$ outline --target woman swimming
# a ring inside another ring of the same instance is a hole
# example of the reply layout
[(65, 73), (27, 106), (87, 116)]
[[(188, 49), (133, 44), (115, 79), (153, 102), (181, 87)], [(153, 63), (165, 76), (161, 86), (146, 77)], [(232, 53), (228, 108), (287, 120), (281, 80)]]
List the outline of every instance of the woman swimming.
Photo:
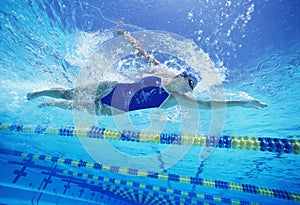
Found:
[[(158, 72), (152, 73), (152, 75), (142, 78), (139, 81), (131, 83), (123, 83), (115, 81), (106, 81), (96, 84), (92, 84), (72, 89), (54, 88), (47, 90), (27, 93), (27, 99), (31, 100), (38, 97), (45, 96), (62, 99), (65, 101), (52, 101), (41, 104), (41, 107), (48, 106), (54, 106), (66, 109), (75, 109), (79, 107), (81, 111), (83, 106), (85, 111), (86, 111), (100, 115), (112, 115), (130, 111), (154, 108), (160, 108), (164, 109), (175, 106), (179, 104), (185, 107), (203, 109), (210, 109), (226, 107), (238, 106), (250, 108), (262, 108), (267, 106), (267, 105), (257, 100), (247, 100), (243, 101), (229, 100), (212, 100), (208, 101), (202, 100), (197, 100), (187, 95), (187, 93), (192, 92), (198, 83), (197, 79), (193, 73), (187, 70), (172, 77), (166, 77)], [(160, 65), (160, 62), (143, 50), (136, 40), (123, 31), (118, 30), (117, 34), (123, 35), (133, 46), (137, 50), (139, 55), (145, 58), (146, 62), (156, 65)], [(85, 93), (92, 93), (93, 98), (85, 99), (77, 96), (81, 96)]]

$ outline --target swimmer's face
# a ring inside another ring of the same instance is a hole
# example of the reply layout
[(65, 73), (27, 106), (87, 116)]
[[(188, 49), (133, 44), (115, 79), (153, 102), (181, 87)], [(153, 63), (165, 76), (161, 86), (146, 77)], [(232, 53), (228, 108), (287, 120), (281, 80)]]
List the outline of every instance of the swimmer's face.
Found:
[(184, 76), (175, 76), (172, 80), (168, 82), (165, 86), (166, 87), (168, 91), (173, 92), (180, 94), (184, 94), (190, 92), (192, 92), (195, 87), (196, 87), (197, 83), (196, 79), (190, 78), (192, 77)]

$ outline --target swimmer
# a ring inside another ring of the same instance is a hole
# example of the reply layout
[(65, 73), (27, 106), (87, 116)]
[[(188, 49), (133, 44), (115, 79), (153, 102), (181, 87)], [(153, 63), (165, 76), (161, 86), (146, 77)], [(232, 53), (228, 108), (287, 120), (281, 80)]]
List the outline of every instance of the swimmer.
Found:
[[(233, 100), (197, 100), (186, 94), (193, 91), (197, 85), (198, 81), (194, 74), (187, 70), (173, 77), (166, 77), (158, 73), (154, 73), (149, 76), (141, 78), (139, 81), (131, 83), (124, 83), (116, 81), (106, 81), (95, 84), (89, 84), (85, 86), (73, 88), (73, 89), (56, 88), (28, 93), (26, 98), (29, 100), (39, 97), (45, 96), (59, 99), (63, 99), (63, 101), (55, 101), (55, 100), (41, 104), (40, 107), (53, 106), (65, 109), (75, 109), (82, 110), (82, 108), (89, 113), (95, 113), (98, 115), (113, 115), (136, 110), (156, 108), (166, 109), (180, 104), (180, 105), (188, 108), (203, 109), (215, 109), (227, 107), (241, 106), (247, 108), (265, 108), (267, 105), (257, 100), (245, 100), (241, 101)], [(148, 63), (152, 63), (155, 65), (160, 65), (159, 61), (141, 49), (141, 47), (134, 38), (122, 31), (117, 31), (117, 33), (124, 36), (135, 48), (138, 52), (138, 55), (143, 56)], [(75, 99), (79, 96), (76, 94), (83, 94), (86, 93), (91, 93), (92, 99)]]

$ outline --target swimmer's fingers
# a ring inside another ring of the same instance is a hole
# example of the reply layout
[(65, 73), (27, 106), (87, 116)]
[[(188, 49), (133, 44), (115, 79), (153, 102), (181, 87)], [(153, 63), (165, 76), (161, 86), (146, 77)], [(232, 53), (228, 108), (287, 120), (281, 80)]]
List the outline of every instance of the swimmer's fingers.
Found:
[(257, 110), (259, 108), (263, 108), (267, 107), (267, 104), (264, 103), (257, 100), (256, 99), (256, 104)]
[(244, 101), (243, 105), (242, 106), (242, 107), (249, 108), (254, 108), (256, 109), (263, 108), (267, 107), (267, 104), (264, 103), (259, 101), (260, 100), (251, 100), (247, 101)]

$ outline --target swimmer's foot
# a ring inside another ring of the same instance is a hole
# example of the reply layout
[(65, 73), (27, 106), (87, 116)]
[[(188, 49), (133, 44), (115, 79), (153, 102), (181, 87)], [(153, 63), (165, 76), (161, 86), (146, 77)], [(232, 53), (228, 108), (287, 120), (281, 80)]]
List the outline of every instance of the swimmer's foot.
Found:
[(38, 92), (32, 92), (28, 93), (26, 97), (27, 97), (27, 100), (31, 100), (35, 98), (39, 97), (37, 93)]
[(29, 92), (26, 97), (27, 97), (27, 100), (31, 100), (42, 96), (46, 96), (44, 95), (47, 94), (47, 91), (37, 91), (35, 92)]

